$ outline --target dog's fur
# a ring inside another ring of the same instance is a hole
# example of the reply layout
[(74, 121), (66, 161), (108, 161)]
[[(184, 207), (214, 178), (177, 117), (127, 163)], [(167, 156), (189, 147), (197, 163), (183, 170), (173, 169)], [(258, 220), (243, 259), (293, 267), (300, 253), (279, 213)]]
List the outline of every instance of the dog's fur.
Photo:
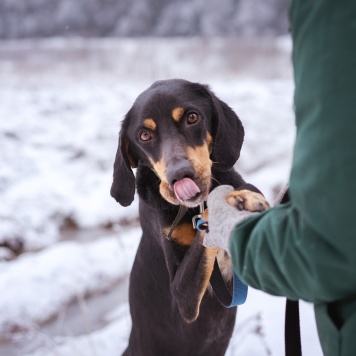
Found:
[[(221, 184), (228, 184), (237, 189), (230, 198), (233, 205), (243, 205), (247, 210), (262, 211), (268, 206), (256, 188), (246, 183), (232, 167), (239, 157), (244, 135), (243, 126), (233, 110), (215, 96), (207, 86), (176, 79), (156, 82), (139, 96), (123, 121), (114, 167), (114, 178), (110, 194), (122, 205), (127, 207), (133, 200), (136, 186), (140, 201), (139, 208), (140, 220), (143, 233), (131, 274), (129, 295), (132, 326), (129, 344), (123, 355), (140, 356), (224, 355), (234, 328), (236, 308), (223, 308), (208, 285), (216, 254), (227, 282), (231, 284), (231, 267), (226, 253), (217, 249), (207, 249), (202, 244), (203, 233), (198, 233), (192, 227), (191, 218), (199, 212), (197, 206), (205, 201), (211, 189)], [(173, 184), (185, 177), (192, 179), (200, 189), (200, 193), (183, 203), (190, 208), (173, 232), (171, 241), (165, 238), (178, 212), (180, 202), (174, 194)], [(131, 168), (137, 168), (136, 179)]]

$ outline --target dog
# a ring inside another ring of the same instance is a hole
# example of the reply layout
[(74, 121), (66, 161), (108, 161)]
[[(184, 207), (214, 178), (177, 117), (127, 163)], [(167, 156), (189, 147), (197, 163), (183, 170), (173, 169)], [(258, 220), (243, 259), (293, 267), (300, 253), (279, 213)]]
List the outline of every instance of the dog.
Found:
[[(129, 298), (132, 327), (128, 346), (123, 355), (128, 356), (176, 356), (193, 355), (216, 356), (225, 354), (235, 325), (236, 308), (226, 308), (221, 305), (213, 293), (209, 282), (216, 257), (226, 282), (231, 288), (232, 272), (227, 253), (216, 248), (206, 248), (202, 245), (203, 233), (195, 231), (191, 222), (193, 216), (199, 213), (199, 206), (205, 202), (210, 191), (220, 184), (232, 185), (236, 189), (228, 198), (229, 204), (252, 211), (261, 211), (267, 208), (268, 204), (258, 189), (246, 183), (233, 167), (239, 157), (244, 137), (244, 129), (237, 115), (227, 104), (217, 98), (208, 86), (179, 79), (156, 81), (140, 94), (123, 120), (119, 137), (119, 144), (115, 159), (111, 196), (124, 207), (130, 205), (134, 198), (136, 187), (139, 198), (139, 213), (142, 235), (130, 277)], [(189, 208), (177, 225), (172, 226), (181, 205)], [(137, 168), (135, 177), (132, 168)]]

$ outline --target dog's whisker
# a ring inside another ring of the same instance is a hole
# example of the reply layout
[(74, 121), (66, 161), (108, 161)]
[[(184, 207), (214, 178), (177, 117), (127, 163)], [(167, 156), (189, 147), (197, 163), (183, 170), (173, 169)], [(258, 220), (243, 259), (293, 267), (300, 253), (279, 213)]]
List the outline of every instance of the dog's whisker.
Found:
[(221, 184), (216, 178), (212, 176), (211, 179), (218, 183), (218, 185), (222, 185)]

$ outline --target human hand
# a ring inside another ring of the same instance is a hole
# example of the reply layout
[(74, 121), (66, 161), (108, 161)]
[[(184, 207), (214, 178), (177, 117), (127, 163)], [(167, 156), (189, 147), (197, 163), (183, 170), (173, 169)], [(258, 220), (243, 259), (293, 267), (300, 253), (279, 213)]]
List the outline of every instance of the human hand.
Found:
[[(208, 215), (209, 232), (205, 233), (203, 245), (210, 248), (215, 247), (219, 247), (229, 252), (229, 243), (232, 232), (235, 226), (250, 217), (256, 215), (260, 212), (270, 207), (261, 194), (245, 190), (239, 191), (235, 191), (232, 186), (224, 185), (216, 188), (209, 194), (207, 202), (209, 212)], [(254, 210), (255, 211), (241, 210), (244, 209)]]

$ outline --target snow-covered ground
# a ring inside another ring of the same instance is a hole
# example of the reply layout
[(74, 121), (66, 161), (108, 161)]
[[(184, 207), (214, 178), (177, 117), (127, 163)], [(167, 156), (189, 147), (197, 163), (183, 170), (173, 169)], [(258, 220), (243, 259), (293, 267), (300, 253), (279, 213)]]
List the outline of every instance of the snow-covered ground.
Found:
[[(179, 77), (209, 84), (217, 95), (235, 109), (245, 126), (246, 138), (237, 168), (249, 182), (259, 187), (271, 202), (287, 180), (291, 161), (294, 130), (292, 106), (293, 88), (290, 69), (288, 40), (202, 40), (194, 39), (70, 41), (57, 40), (43, 41), (0, 42), (0, 340), (0, 355), (67, 355), (104, 356), (118, 355), (125, 348), (130, 328), (130, 320), (127, 302), (127, 280), (140, 236), (137, 220), (137, 201), (129, 208), (121, 208), (109, 195), (119, 124), (137, 95), (155, 80)], [(277, 298), (251, 289), (246, 304), (239, 309), (236, 329), (227, 355), (283, 355), (284, 298)], [(301, 303), (302, 342), (305, 355), (321, 356), (311, 304)]]

